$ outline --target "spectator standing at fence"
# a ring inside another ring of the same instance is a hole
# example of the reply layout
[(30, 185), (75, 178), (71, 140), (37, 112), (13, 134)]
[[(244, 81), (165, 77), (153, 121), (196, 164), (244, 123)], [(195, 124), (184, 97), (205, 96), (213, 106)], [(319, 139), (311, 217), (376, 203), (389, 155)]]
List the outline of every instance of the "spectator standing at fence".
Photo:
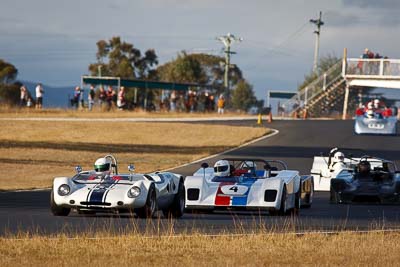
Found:
[(170, 97), (170, 110), (173, 112), (177, 111), (176, 110), (177, 96), (175, 91), (172, 91)]
[(28, 96), (28, 92), (26, 87), (24, 86), (26, 85), (22, 85), (20, 88), (20, 107), (25, 107), (27, 102)]
[(89, 111), (91, 111), (94, 105), (95, 95), (95, 89), (93, 85), (91, 85), (89, 90), (88, 97), (88, 107)]
[(122, 86), (119, 91), (118, 93), (117, 104), (118, 109), (121, 110), (125, 109), (126, 105), (125, 94), (125, 88)]
[(217, 110), (218, 114), (224, 114), (225, 103), (225, 99), (223, 95), (221, 94), (219, 98), (217, 103), (218, 111)]
[(99, 94), (99, 104), (101, 109), (103, 106), (103, 104), (106, 100), (106, 93), (103, 87), (101, 86), (100, 85)]
[(108, 88), (106, 92), (106, 95), (107, 107), (109, 111), (113, 106), (113, 100), (115, 95), (115, 91), (113, 90), (112, 86), (108, 86)]
[(79, 86), (76, 86), (74, 90), (74, 94), (72, 99), (71, 102), (71, 106), (77, 108), (78, 108), (80, 99), (81, 97), (81, 90)]
[(42, 84), (40, 83), (39, 82), (35, 89), (36, 97), (36, 109), (42, 109), (43, 101), (44, 90)]

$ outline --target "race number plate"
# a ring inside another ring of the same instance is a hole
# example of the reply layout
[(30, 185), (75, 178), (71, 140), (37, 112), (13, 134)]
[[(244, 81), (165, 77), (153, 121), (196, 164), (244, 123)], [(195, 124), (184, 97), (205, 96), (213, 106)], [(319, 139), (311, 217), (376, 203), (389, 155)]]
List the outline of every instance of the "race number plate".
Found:
[(382, 129), (384, 128), (384, 124), (373, 123), (369, 123), (368, 126), (368, 128), (373, 129)]
[(226, 186), (222, 186), (221, 189), (222, 193), (226, 195), (244, 195), (248, 191), (248, 187), (247, 186), (239, 185), (224, 185)]

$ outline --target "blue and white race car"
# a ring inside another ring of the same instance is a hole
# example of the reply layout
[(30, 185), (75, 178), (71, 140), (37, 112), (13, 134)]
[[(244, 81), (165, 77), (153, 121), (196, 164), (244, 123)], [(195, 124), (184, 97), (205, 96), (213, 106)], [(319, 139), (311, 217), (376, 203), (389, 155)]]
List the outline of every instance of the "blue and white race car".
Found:
[(208, 167), (208, 163), (203, 163), (201, 168), (191, 176), (187, 176), (185, 180), (186, 199), (185, 204), (186, 209), (192, 211), (211, 211), (220, 209), (239, 210), (268, 210), (270, 215), (280, 215), (297, 214), (301, 207), (310, 207), (312, 203), (314, 189), (312, 176), (308, 175), (300, 175), (298, 171), (292, 170), (288, 170), (284, 162), (276, 160), (250, 159), (224, 159), (216, 162), (214, 167)]
[(158, 172), (146, 174), (140, 174), (134, 173), (134, 166), (130, 164), (128, 168), (131, 173), (125, 174), (119, 174), (115, 157), (110, 154), (97, 160), (94, 165), (94, 170), (87, 171), (83, 171), (79, 166), (76, 168), (77, 172), (73, 177), (56, 177), (53, 182), (53, 187), (51, 193), (51, 212), (56, 216), (68, 216), (71, 210), (76, 210), (79, 214), (103, 212), (123, 213), (121, 212), (135, 213), (140, 217), (147, 218), (151, 218), (157, 210), (162, 210), (165, 216), (181, 217), (184, 212), (184, 180), (181, 175), (169, 172)]
[(359, 108), (356, 112), (354, 130), (356, 134), (366, 134), (389, 135), (397, 135), (397, 108), (386, 108), (373, 110), (371, 109)]

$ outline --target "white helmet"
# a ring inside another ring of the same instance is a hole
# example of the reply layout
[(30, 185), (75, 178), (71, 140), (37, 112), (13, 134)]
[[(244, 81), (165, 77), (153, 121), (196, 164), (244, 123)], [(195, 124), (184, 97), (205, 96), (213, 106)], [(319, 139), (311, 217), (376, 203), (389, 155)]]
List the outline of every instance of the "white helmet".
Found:
[(344, 160), (344, 154), (341, 152), (336, 152), (334, 155), (333, 161), (336, 162), (343, 162)]
[(228, 161), (226, 160), (220, 160), (216, 162), (214, 166), (214, 172), (215, 176), (230, 176), (230, 165)]
[(96, 172), (102, 172), (111, 170), (112, 161), (108, 158), (99, 158), (95, 161), (94, 166), (94, 168)]
[(375, 108), (379, 108), (380, 102), (380, 100), (379, 99), (375, 99), (374, 102), (374, 106)]
[(373, 110), (369, 110), (367, 111), (367, 115), (369, 118), (373, 118), (374, 116), (374, 111)]

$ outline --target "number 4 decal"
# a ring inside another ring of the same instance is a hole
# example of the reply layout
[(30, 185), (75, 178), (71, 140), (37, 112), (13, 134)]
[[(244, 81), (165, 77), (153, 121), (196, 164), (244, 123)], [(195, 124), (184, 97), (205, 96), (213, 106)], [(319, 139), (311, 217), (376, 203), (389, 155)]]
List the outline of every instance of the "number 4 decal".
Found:
[(230, 188), (228, 189), (231, 190), (235, 192), (235, 194), (238, 190), (238, 187), (237, 186), (233, 186)]

